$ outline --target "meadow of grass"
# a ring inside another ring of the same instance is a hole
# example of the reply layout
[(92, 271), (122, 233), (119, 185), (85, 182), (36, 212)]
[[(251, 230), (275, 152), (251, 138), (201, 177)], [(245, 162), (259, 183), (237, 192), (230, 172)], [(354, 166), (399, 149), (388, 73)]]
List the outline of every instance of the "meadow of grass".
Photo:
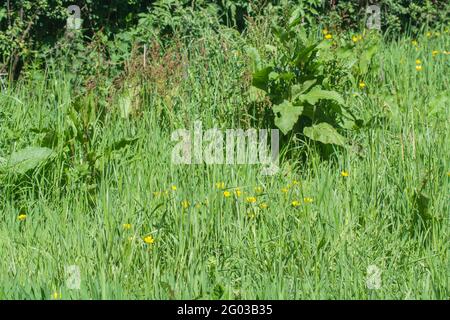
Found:
[[(105, 112), (96, 111), (96, 95), (75, 92), (66, 74), (50, 68), (44, 73), (36, 73), (0, 94), (0, 155), (4, 158), (15, 150), (44, 144), (50, 132), (59, 137), (84, 136), (78, 144), (56, 139), (52, 147), (58, 154), (43, 167), (21, 175), (2, 173), (0, 191), (0, 299), (394, 299), (449, 299), (449, 215), (448, 198), (450, 174), (449, 149), (449, 75), (450, 56), (441, 52), (450, 49), (449, 34), (436, 37), (419, 36), (415, 45), (409, 37), (383, 42), (376, 58), (383, 64), (380, 72), (367, 76), (365, 88), (355, 88), (344, 94), (346, 103), (370, 125), (349, 134), (353, 147), (336, 149), (330, 158), (322, 158), (313, 144), (298, 142), (289, 145), (290, 155), (282, 158), (280, 174), (261, 177), (259, 165), (172, 165), (171, 160), (171, 132), (178, 128), (190, 128), (195, 120), (201, 120), (204, 127), (234, 128), (252, 123), (253, 117), (247, 106), (248, 67), (244, 47), (246, 39), (224, 31), (221, 36), (211, 35), (178, 50), (188, 58), (182, 69), (169, 72), (159, 66), (170, 66), (169, 62), (155, 61), (149, 76), (159, 73), (160, 82), (150, 79), (134, 102), (136, 114), (125, 118), (121, 116), (121, 100), (111, 97)], [(80, 290), (67, 288), (65, 268), (75, 264), (81, 272)], [(92, 169), (87, 160), (92, 150), (105, 150), (118, 141), (127, 141), (121, 149), (96, 158)], [(375, 265), (381, 272), (381, 286), (377, 289), (368, 289), (367, 268)], [(73, 109), (89, 119), (85, 133), (74, 134)], [(416, 68), (418, 58), (422, 69)]]

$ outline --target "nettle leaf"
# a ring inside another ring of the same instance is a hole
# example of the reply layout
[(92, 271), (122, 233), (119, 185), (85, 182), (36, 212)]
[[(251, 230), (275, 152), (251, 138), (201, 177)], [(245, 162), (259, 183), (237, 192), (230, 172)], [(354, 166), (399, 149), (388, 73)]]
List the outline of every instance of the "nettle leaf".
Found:
[(295, 106), (290, 102), (285, 100), (283, 103), (273, 106), (273, 110), (276, 116), (275, 119), (275, 125), (285, 134), (292, 130), (299, 117), (303, 111), (303, 106)]
[(326, 144), (332, 144), (342, 146), (346, 145), (346, 139), (335, 130), (330, 124), (324, 122), (313, 126), (304, 128), (303, 133), (309, 138), (316, 141)]
[(30, 170), (34, 169), (46, 162), (50, 158), (53, 153), (53, 149), (38, 147), (28, 147), (21, 150), (12, 153), (7, 161), (6, 166), (11, 170), (16, 173), (23, 174)]
[(273, 71), (273, 67), (266, 67), (253, 73), (253, 76), (252, 85), (258, 88), (267, 92), (268, 91), (269, 75)]
[(344, 104), (344, 100), (342, 97), (338, 92), (319, 89), (321, 88), (317, 86), (312, 89), (312, 90), (305, 94), (300, 95), (296, 98), (302, 101), (306, 101), (311, 104), (314, 105), (321, 99), (332, 100), (342, 105)]

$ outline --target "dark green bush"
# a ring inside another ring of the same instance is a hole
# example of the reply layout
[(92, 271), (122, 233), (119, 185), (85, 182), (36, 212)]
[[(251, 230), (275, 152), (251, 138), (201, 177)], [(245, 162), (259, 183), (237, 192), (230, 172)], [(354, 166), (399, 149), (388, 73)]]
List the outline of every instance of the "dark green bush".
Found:
[(277, 12), (281, 14), (288, 12), (294, 7), (300, 10), (304, 21), (308, 25), (322, 24), (338, 29), (359, 28), (365, 24), (365, 9), (370, 4), (379, 4), (382, 12), (382, 28), (395, 34), (409, 29), (416, 32), (429, 26), (439, 27), (449, 22), (450, 2), (446, 0), (381, 0), (377, 1), (363, 0), (230, 0), (106, 0), (6, 0), (0, 6), (0, 73), (8, 72), (12, 75), (17, 75), (22, 65), (34, 60), (40, 55), (47, 54), (44, 48), (52, 48), (66, 33), (67, 6), (75, 4), (81, 8), (84, 41), (91, 41), (93, 36), (99, 31), (109, 39), (127, 32), (133, 36), (125, 38), (130, 41), (134, 40), (135, 36), (148, 37), (156, 32), (160, 35), (199, 35), (205, 28), (209, 28), (217, 22), (244, 29), (247, 16), (255, 16), (269, 12)]

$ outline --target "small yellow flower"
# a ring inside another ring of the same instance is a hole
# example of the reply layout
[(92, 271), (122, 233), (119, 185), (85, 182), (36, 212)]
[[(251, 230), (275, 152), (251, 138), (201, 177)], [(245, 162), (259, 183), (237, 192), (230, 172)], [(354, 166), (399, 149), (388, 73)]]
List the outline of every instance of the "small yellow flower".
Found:
[(268, 204), (266, 203), (261, 203), (259, 206), (260, 209), (267, 209), (268, 208)]
[(422, 66), (421, 65), (417, 65), (416, 68), (417, 71), (422, 71)]
[(236, 189), (235, 191), (235, 195), (238, 197), (240, 197), (242, 193), (240, 189)]
[(174, 185), (171, 186), (172, 191), (176, 191), (177, 189), (178, 188)]
[(221, 190), (225, 189), (225, 183), (223, 182), (217, 182), (215, 185), (217, 189)]
[(361, 81), (359, 84), (359, 88), (362, 89), (364, 89), (366, 86), (365, 82)]
[(423, 62), (419, 59), (418, 59), (415, 61), (416, 65), (421, 65), (422, 63)]
[(307, 197), (305, 197), (304, 200), (305, 203), (308, 204), (313, 202), (313, 198)]
[(342, 171), (341, 174), (342, 177), (348, 177), (349, 176), (349, 172), (347, 171)]
[(229, 197), (231, 196), (231, 192), (227, 191), (224, 191), (223, 193), (224, 197), (228, 198)]
[(183, 200), (181, 203), (182, 207), (185, 209), (189, 208), (190, 204), (190, 202), (186, 200)]
[(413, 46), (418, 46), (418, 42), (416, 40), (412, 40), (412, 42), (411, 42)]
[(256, 193), (260, 194), (264, 191), (262, 187), (255, 187), (254, 189)]
[(294, 201), (293, 200), (291, 204), (293, 207), (297, 207), (301, 205), (300, 201), (295, 200)]
[(281, 191), (283, 193), (288, 193), (289, 189), (286, 187), (284, 188), (282, 188)]
[(155, 239), (150, 235), (147, 236), (143, 238), (145, 239), (143, 239), (146, 244), (152, 245), (154, 243)]
[(352, 41), (355, 43), (357, 43), (359, 40), (358, 36), (354, 35), (352, 37)]
[(51, 294), (51, 298), (55, 300), (61, 299), (62, 297), (61, 293), (59, 293), (56, 291)]
[(131, 229), (132, 225), (131, 227), (131, 224), (127, 223), (124, 223), (123, 226), (123, 228), (127, 230)]
[(300, 182), (296, 180), (293, 180), (292, 183), (293, 186), (300, 185)]
[(433, 50), (432, 52), (432, 56), (434, 57), (440, 53), (441, 52), (437, 50)]
[(19, 221), (23, 221), (26, 220), (27, 217), (26, 214), (21, 214), (17, 217)]
[(426, 35), (427, 37), (431, 37), (432, 35), (432, 33), (431, 32), (427, 32)]
[(330, 40), (333, 38), (331, 34), (326, 34), (325, 37), (325, 39)]
[(246, 202), (251, 203), (255, 203), (257, 201), (256, 197), (247, 197), (246, 200)]

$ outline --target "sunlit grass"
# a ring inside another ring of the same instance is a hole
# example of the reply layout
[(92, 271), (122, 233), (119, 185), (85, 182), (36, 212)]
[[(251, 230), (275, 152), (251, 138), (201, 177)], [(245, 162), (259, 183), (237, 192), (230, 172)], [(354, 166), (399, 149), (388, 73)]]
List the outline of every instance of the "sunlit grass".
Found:
[[(283, 158), (280, 174), (270, 177), (261, 176), (259, 166), (201, 165), (177, 166), (171, 164), (171, 131), (200, 119), (204, 126), (232, 128), (243, 115), (246, 99), (241, 93), (241, 78), (245, 70), (243, 57), (219, 49), (210, 43), (211, 59), (205, 68), (203, 56), (193, 48), (189, 74), (169, 101), (148, 94), (138, 117), (125, 119), (114, 113), (108, 114), (101, 124), (94, 121), (92, 136), (94, 146), (106, 146), (122, 137), (139, 137), (138, 142), (125, 148), (116, 156), (99, 160), (102, 174), (93, 182), (83, 181), (81, 168), (70, 175), (64, 172), (66, 159), (57, 159), (54, 164), (23, 179), (2, 175), (0, 190), (0, 299), (112, 299), (116, 298), (185, 299), (310, 299), (314, 298), (383, 299), (448, 299), (449, 163), (449, 55), (432, 52), (450, 50), (449, 36), (424, 37), (385, 43), (379, 55), (381, 69), (355, 88), (359, 93), (347, 96), (347, 101), (370, 125), (351, 135), (352, 147), (339, 150), (328, 160), (319, 157), (314, 146), (303, 146), (307, 156)], [(0, 95), (0, 157), (28, 145), (38, 145), (44, 137), (34, 132), (34, 128), (53, 127), (58, 133), (70, 129), (68, 110), (73, 100), (72, 89), (62, 78), (50, 76), (44, 80), (25, 82), (14, 90)], [(376, 265), (382, 272), (382, 286), (377, 290), (369, 290), (366, 285), (367, 267)], [(76, 290), (67, 289), (65, 267), (77, 265), (81, 272), (81, 288)], [(423, 211), (420, 202), (423, 197), (430, 199)], [(166, 103), (174, 111), (170, 117), (165, 114)], [(61, 186), (62, 176), (72, 177)]]

